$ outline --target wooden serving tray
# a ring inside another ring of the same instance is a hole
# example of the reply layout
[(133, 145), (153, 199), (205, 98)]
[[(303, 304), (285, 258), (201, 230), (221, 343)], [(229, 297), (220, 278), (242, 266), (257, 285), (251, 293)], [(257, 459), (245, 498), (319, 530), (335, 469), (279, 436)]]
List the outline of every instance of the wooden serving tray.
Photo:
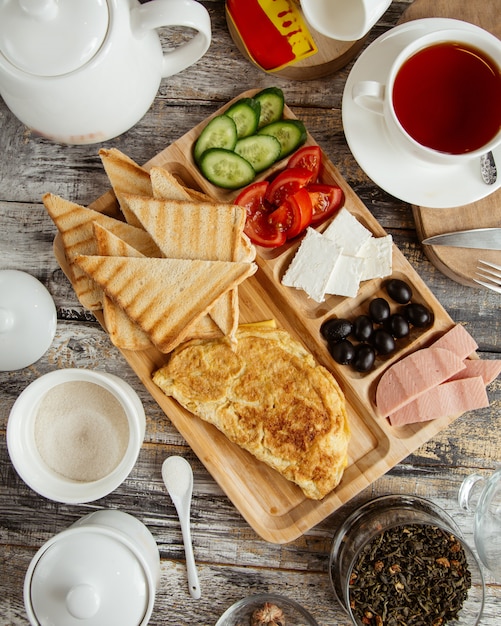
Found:
[[(376, 366), (372, 372), (363, 375), (346, 366), (338, 366), (330, 356), (320, 333), (321, 323), (330, 316), (353, 317), (360, 313), (366, 313), (370, 299), (385, 294), (381, 279), (364, 282), (356, 298), (328, 297), (324, 303), (318, 304), (308, 298), (304, 292), (282, 286), (279, 281), (300, 242), (295, 241), (277, 250), (257, 249), (258, 272), (239, 287), (240, 322), (253, 322), (274, 318), (279, 326), (286, 329), (309, 349), (318, 361), (333, 373), (345, 393), (352, 434), (349, 450), (349, 462), (340, 485), (321, 501), (308, 500), (299, 488), (231, 442), (213, 426), (194, 416), (164, 394), (151, 380), (152, 373), (167, 361), (168, 356), (153, 349), (142, 352), (121, 351), (123, 355), (150, 393), (251, 527), (265, 540), (276, 543), (287, 543), (297, 538), (352, 498), (437, 433), (448, 426), (457, 416), (399, 428), (391, 427), (386, 419), (378, 417), (374, 401), (377, 382), (387, 366), (407, 353), (426, 345), (454, 325), (452, 320), (397, 247), (393, 245), (393, 276), (403, 278), (413, 287), (413, 301), (425, 303), (433, 312), (435, 325), (423, 332), (413, 331), (393, 356), (376, 359)], [(144, 167), (161, 166), (182, 178), (185, 184), (205, 192), (217, 201), (231, 201), (237, 193), (214, 187), (201, 176), (191, 156), (192, 144), (208, 121), (204, 120), (184, 136), (150, 160)], [(346, 196), (345, 207), (378, 237), (386, 233), (324, 154), (324, 182), (340, 184)], [(112, 214), (117, 211), (113, 193), (109, 192), (91, 204), (91, 208)], [(56, 237), (54, 248), (57, 260), (66, 274), (68, 269), (60, 239)], [(238, 97), (251, 96), (258, 90), (249, 90)], [(236, 98), (213, 115), (222, 113)], [(308, 136), (307, 145), (315, 144), (314, 138)], [(285, 117), (293, 118), (291, 111), (286, 108)], [(100, 312), (95, 316), (103, 323)], [(285, 162), (275, 167), (281, 169)]]

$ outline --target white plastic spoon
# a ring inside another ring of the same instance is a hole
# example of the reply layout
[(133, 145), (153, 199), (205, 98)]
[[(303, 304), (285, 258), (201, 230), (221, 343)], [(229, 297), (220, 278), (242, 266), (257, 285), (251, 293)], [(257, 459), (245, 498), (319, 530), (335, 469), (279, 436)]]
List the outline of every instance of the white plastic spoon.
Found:
[(193, 484), (193, 474), (191, 466), (183, 457), (177, 456), (171, 456), (164, 461), (162, 467), (162, 477), (168, 492), (176, 508), (180, 521), (186, 558), (188, 581), (190, 595), (195, 599), (201, 598), (201, 591), (193, 553), (190, 528), (190, 513)]

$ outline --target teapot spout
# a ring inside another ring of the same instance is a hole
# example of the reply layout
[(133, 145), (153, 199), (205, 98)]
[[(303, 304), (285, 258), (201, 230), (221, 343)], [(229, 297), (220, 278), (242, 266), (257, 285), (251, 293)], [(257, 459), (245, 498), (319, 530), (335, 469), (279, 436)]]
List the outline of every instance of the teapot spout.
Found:
[(21, 8), (25, 13), (36, 19), (46, 21), (53, 19), (57, 14), (58, 9), (57, 0), (18, 0)]

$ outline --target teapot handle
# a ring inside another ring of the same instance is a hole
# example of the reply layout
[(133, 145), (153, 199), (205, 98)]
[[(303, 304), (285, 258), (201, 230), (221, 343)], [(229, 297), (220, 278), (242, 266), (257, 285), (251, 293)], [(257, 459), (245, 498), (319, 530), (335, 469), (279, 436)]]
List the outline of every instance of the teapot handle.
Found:
[(168, 77), (180, 72), (196, 62), (205, 54), (211, 42), (211, 24), (208, 12), (200, 3), (194, 0), (151, 0), (132, 9), (131, 14), (131, 25), (134, 33), (140, 36), (144, 33), (163, 26), (183, 26), (199, 31), (192, 39), (171, 51), (163, 52), (162, 77)]

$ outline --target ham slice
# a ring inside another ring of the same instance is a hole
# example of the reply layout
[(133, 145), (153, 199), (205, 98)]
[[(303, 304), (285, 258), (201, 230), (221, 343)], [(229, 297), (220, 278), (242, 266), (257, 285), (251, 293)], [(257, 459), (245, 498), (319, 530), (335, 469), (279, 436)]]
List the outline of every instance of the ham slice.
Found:
[(462, 325), (455, 325), (452, 329), (445, 333), (444, 335), (434, 342), (433, 347), (448, 350), (463, 360), (477, 350), (478, 345), (473, 338)]
[(392, 426), (401, 426), (412, 423), (427, 421), (441, 417), (458, 415), (467, 411), (489, 406), (484, 380), (481, 376), (477, 376), (445, 382), (429, 390), (389, 415), (389, 419)]
[(497, 378), (501, 372), (501, 360), (482, 360), (478, 359), (470, 360), (468, 359), (464, 361), (465, 369), (452, 376), (449, 380), (456, 380), (471, 377), (482, 376), (485, 385), (489, 384)]
[(376, 404), (382, 416), (387, 416), (393, 413), (419, 396), (450, 378), (465, 368), (462, 358), (447, 349), (437, 348), (435, 343), (432, 347), (417, 351), (405, 357), (386, 370), (380, 380), (376, 390)]

